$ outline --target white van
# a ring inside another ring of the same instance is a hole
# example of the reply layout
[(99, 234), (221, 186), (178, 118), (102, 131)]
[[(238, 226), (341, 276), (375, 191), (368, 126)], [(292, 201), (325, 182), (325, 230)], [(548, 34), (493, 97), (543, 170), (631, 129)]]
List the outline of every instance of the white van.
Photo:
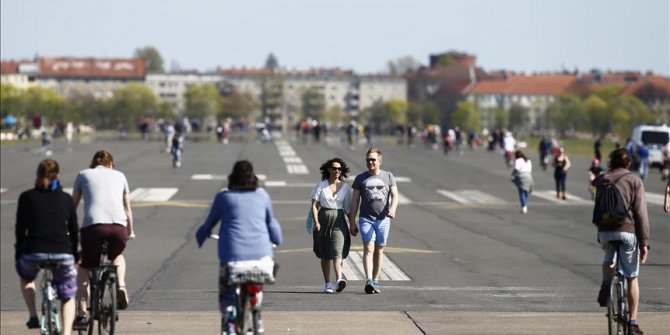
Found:
[(641, 125), (634, 128), (632, 137), (633, 143), (643, 144), (649, 151), (649, 166), (661, 166), (663, 163), (663, 150), (670, 150), (670, 128), (666, 125), (659, 126)]

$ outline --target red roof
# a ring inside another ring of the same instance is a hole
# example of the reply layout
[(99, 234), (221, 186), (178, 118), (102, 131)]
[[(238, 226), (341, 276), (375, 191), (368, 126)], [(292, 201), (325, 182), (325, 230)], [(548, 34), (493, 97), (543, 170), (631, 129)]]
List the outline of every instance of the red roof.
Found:
[(18, 74), (19, 72), (19, 65), (25, 62), (17, 61), (1, 61), (0, 64), (0, 73), (3, 74)]
[(493, 94), (516, 95), (558, 95), (566, 92), (569, 86), (575, 82), (576, 78), (574, 75), (562, 74), (547, 74), (545, 75), (508, 75), (506, 79), (500, 79), (484, 80), (477, 83), (468, 93), (477, 94)]
[(146, 70), (145, 61), (142, 59), (109, 59), (81, 58), (62, 57), (58, 58), (41, 58), (38, 60), (39, 68), (39, 75), (45, 77), (70, 77), (85, 78), (89, 77), (94, 78), (118, 78), (141, 79), (145, 78)]

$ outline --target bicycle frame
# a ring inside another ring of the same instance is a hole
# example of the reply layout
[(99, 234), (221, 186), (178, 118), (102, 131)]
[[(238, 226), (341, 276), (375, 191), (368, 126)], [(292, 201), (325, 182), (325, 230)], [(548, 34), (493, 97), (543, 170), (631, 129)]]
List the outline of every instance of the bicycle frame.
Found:
[(57, 302), (57, 296), (56, 291), (52, 284), (53, 274), (52, 270), (58, 265), (54, 263), (44, 263), (39, 265), (43, 270), (41, 283), (42, 303), (42, 309), (40, 319), (40, 334), (60, 334), (62, 329), (59, 313), (59, 305)]
[[(97, 320), (99, 334), (114, 334), (115, 323), (118, 318), (116, 307), (116, 293), (118, 289), (118, 283), (116, 271), (116, 266), (107, 259), (107, 255), (108, 241), (104, 241), (102, 247), (101, 257), (99, 266), (92, 270), (90, 279), (91, 293), (89, 303), (89, 318), (88, 335), (94, 334), (94, 326)], [(101, 305), (105, 292), (105, 288), (109, 286), (113, 287), (113, 292), (109, 292), (112, 301), (108, 304)]]
[[(274, 275), (276, 272), (276, 263), (271, 262), (259, 266), (246, 264), (239, 267), (231, 266), (227, 266), (225, 270), (225, 276), (227, 280), (228, 287), (234, 287), (234, 310), (228, 315), (234, 319), (236, 335), (258, 334), (259, 329), (257, 328), (261, 319), (260, 310), (260, 306), (262, 302), (262, 297), (263, 285), (274, 283)], [(222, 317), (221, 330), (223, 334), (226, 330), (226, 316)], [(249, 264), (255, 264), (253, 261)]]
[(617, 247), (615, 261), (616, 259), (616, 269), (611, 281), (609, 298), (607, 311), (608, 323), (608, 331), (609, 335), (621, 334), (626, 335), (628, 334), (628, 323), (630, 316), (628, 301), (628, 281), (625, 277), (621, 265), (621, 260), (620, 251), (622, 243), (612, 243)]

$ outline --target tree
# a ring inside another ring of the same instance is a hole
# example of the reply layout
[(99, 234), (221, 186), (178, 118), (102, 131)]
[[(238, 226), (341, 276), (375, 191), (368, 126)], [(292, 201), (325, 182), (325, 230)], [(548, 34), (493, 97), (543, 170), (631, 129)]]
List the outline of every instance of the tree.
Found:
[(547, 116), (550, 128), (556, 129), (559, 133), (564, 134), (568, 130), (576, 131), (577, 130), (590, 130), (590, 120), (583, 110), (580, 98), (574, 94), (561, 94), (547, 108)]
[(254, 112), (258, 109), (259, 105), (258, 101), (248, 92), (239, 92), (235, 91), (222, 99), (222, 109), (218, 116), (221, 119), (229, 117), (242, 121), (249, 122), (253, 119), (252, 114)]
[(147, 87), (141, 84), (130, 84), (114, 91), (113, 97), (108, 100), (103, 110), (105, 115), (102, 119), (104, 126), (109, 127), (115, 127), (121, 121), (126, 122), (130, 125), (134, 124), (138, 124), (143, 117), (158, 117), (160, 109), (160, 105), (158, 100), (154, 93)]
[(451, 119), (451, 123), (454, 127), (459, 126), (465, 130), (473, 130), (479, 133), (481, 126), (481, 114), (474, 103), (467, 101), (458, 102), (456, 110), (452, 114)]
[(399, 58), (394, 61), (392, 60), (388, 61), (387, 65), (388, 71), (391, 75), (403, 75), (416, 70), (421, 66), (420, 62), (411, 56), (407, 55)]
[(205, 85), (195, 85), (188, 88), (185, 93), (185, 110), (184, 114), (189, 118), (199, 120), (203, 123), (207, 121), (208, 118), (214, 117), (220, 113), (222, 109), (222, 100), (216, 87), (214, 84), (207, 84)]
[(8, 115), (12, 115), (18, 118), (24, 117), (25, 112), (25, 108), (22, 99), (22, 91), (13, 85), (9, 84), (2, 84), (0, 87), (0, 114), (3, 119)]
[(405, 125), (407, 122), (407, 115), (408, 105), (406, 101), (400, 100), (391, 100), (384, 103), (384, 108), (390, 122), (394, 125)]
[(512, 104), (508, 112), (509, 127), (513, 129), (513, 130), (517, 130), (521, 128), (529, 122), (528, 109), (521, 105), (514, 103), (516, 104)]
[(612, 126), (610, 124), (612, 120), (611, 115), (608, 114), (607, 103), (603, 99), (592, 93), (582, 104), (582, 108), (590, 120), (591, 128), (592, 132), (596, 134), (608, 134)]
[(634, 127), (639, 124), (652, 123), (654, 120), (654, 116), (651, 111), (647, 108), (641, 100), (634, 96), (617, 96), (611, 103), (609, 107), (612, 116), (611, 121), (611, 130), (622, 138), (629, 137)]
[(26, 114), (27, 117), (40, 116), (45, 117), (51, 124), (59, 121), (66, 121), (66, 103), (63, 97), (57, 94), (53, 89), (38, 87), (30, 87), (22, 95), (22, 99)]
[(306, 117), (310, 117), (318, 120), (322, 119), (324, 114), (326, 110), (326, 102), (325, 97), (322, 91), (315, 87), (309, 87), (303, 92), (301, 96), (302, 108), (302, 115)]
[(164, 72), (164, 63), (162, 58), (158, 50), (154, 47), (150, 46), (145, 47), (136, 49), (134, 53), (134, 57), (144, 59), (146, 62), (147, 67), (147, 71), (151, 73), (160, 73)]
[(493, 124), (495, 128), (498, 128), (503, 129), (507, 128), (508, 122), (508, 118), (507, 113), (502, 109), (498, 108), (494, 110), (493, 111)]
[(267, 69), (273, 71), (274, 71), (279, 68), (279, 64), (277, 59), (273, 53), (270, 53), (267, 58), (265, 64), (265, 69)]

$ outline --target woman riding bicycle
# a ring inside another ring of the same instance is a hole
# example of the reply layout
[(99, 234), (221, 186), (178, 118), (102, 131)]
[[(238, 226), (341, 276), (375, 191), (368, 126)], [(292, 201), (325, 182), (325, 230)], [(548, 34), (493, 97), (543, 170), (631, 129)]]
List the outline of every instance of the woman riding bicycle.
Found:
[[(201, 247), (216, 225), (220, 222), (218, 249), (221, 270), (219, 280), (219, 304), (221, 313), (226, 319), (226, 329), (228, 334), (235, 334), (234, 321), (228, 312), (230, 307), (234, 305), (234, 287), (229, 287), (224, 276), (228, 262), (258, 260), (268, 257), (273, 257), (272, 244), (280, 245), (282, 241), (281, 227), (273, 215), (270, 197), (264, 189), (258, 187), (258, 180), (253, 171), (253, 167), (250, 162), (243, 160), (235, 163), (232, 173), (228, 177), (228, 188), (218, 193), (215, 198), (208, 216), (196, 233), (197, 244)], [(262, 329), (262, 325), (258, 325), (258, 330)]]
[(22, 193), (19, 198), (16, 219), (16, 238), (15, 253), (16, 269), (19, 275), (21, 283), (21, 291), (29, 311), (30, 318), (26, 324), (28, 328), (41, 328), (37, 315), (35, 300), (35, 279), (39, 272), (41, 263), (52, 262), (58, 264), (53, 271), (53, 284), (62, 303), (62, 314), (63, 335), (70, 335), (75, 313), (75, 297), (77, 289), (76, 281), (77, 273), (74, 265), (77, 258), (78, 234), (78, 227), (76, 211), (70, 195), (62, 191), (59, 179), (59, 165), (55, 160), (46, 159), (38, 164), (35, 187)]
[(102, 150), (95, 153), (90, 164), (90, 168), (80, 171), (75, 180), (73, 191), (73, 201), (76, 208), (83, 197), (84, 203), (84, 215), (81, 231), (82, 258), (77, 279), (79, 289), (77, 296), (79, 307), (78, 316), (74, 327), (79, 330), (86, 329), (88, 322), (86, 313), (88, 304), (89, 286), (89, 279), (91, 270), (99, 266), (103, 241), (109, 240), (108, 257), (117, 267), (119, 289), (117, 295), (119, 309), (125, 309), (128, 305), (128, 295), (125, 282), (126, 266), (125, 258), (122, 253), (129, 238), (134, 238), (133, 217), (129, 197), (129, 188), (127, 180), (123, 173), (113, 168), (113, 157), (109, 152)]

